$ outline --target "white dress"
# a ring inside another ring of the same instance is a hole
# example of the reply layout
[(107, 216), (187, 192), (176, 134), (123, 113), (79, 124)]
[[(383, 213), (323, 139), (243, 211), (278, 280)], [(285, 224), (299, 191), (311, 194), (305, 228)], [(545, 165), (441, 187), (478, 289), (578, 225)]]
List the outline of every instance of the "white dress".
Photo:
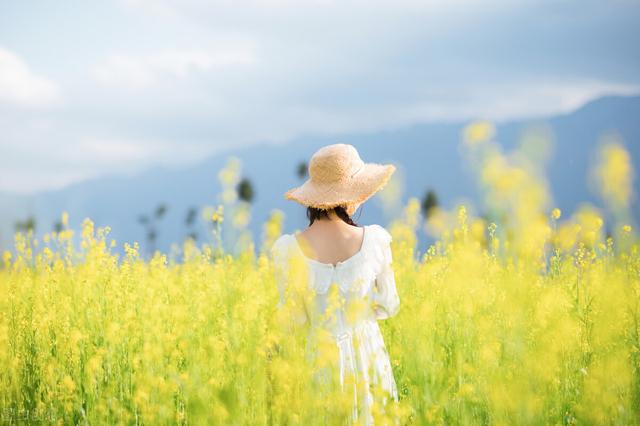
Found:
[[(340, 385), (344, 391), (344, 379), (347, 374), (352, 374), (356, 382), (353, 386), (353, 421), (359, 420), (366, 424), (373, 424), (371, 409), (374, 399), (369, 386), (380, 386), (386, 391), (383, 404), (387, 403), (389, 395), (397, 402), (398, 394), (390, 361), (377, 320), (389, 318), (398, 312), (400, 302), (395, 283), (390, 243), (392, 238), (388, 231), (378, 224), (364, 226), (363, 242), (359, 251), (349, 258), (335, 265), (319, 262), (304, 255), (295, 234), (283, 234), (274, 242), (271, 251), (276, 273), (276, 280), (280, 296), (278, 307), (285, 303), (287, 281), (285, 272), (292, 256), (298, 256), (308, 267), (308, 289), (311, 293), (312, 307), (308, 322), (310, 331), (320, 327), (330, 332), (338, 347), (340, 370)], [(341, 303), (338, 307), (330, 301), (331, 286), (338, 286), (334, 289), (340, 296)], [(357, 389), (368, 389), (359, 395)], [(354, 311), (353, 306), (359, 307)]]

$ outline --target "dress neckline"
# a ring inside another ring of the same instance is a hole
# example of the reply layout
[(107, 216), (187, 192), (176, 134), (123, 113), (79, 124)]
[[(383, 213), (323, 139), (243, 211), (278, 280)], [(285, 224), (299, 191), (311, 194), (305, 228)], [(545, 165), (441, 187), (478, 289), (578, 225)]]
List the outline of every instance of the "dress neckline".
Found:
[(315, 259), (311, 258), (304, 254), (296, 236), (300, 233), (298, 232), (292, 234), (293, 239), (297, 248), (300, 253), (306, 260), (315, 264), (333, 269), (339, 266), (347, 263), (358, 257), (364, 250), (365, 245), (368, 233), (367, 230), (368, 225), (363, 225), (363, 237), (360, 248), (358, 251), (348, 258), (342, 261), (338, 261), (334, 266), (334, 264), (321, 262)]

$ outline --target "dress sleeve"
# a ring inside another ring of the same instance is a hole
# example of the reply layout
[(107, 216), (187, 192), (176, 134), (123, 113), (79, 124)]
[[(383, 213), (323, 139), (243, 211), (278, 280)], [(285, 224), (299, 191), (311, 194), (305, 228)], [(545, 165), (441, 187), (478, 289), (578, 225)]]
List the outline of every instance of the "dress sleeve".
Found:
[(399, 309), (400, 302), (396, 287), (394, 273), (392, 265), (393, 262), (390, 244), (392, 237), (384, 228), (379, 227), (380, 239), (379, 244), (381, 244), (382, 258), (380, 271), (376, 274), (375, 284), (372, 291), (373, 308), (376, 320), (385, 319), (396, 315)]
[(285, 299), (286, 275), (287, 262), (285, 242), (286, 236), (283, 235), (276, 240), (273, 244), (270, 251), (272, 262), (273, 260), (275, 281), (279, 295), (277, 307), (279, 310), (284, 305)]
[(290, 238), (295, 238), (285, 234), (278, 238), (274, 243), (270, 251), (273, 262), (275, 281), (278, 292), (278, 296), (277, 309), (285, 311), (291, 315), (292, 323), (297, 326), (301, 326), (309, 322), (309, 314), (303, 298), (298, 292), (288, 288), (289, 278), (290, 256)]

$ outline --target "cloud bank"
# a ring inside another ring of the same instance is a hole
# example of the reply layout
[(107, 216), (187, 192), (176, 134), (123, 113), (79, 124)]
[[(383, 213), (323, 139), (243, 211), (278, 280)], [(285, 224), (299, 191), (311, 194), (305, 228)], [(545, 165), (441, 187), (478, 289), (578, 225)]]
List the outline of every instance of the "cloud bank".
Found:
[(58, 100), (59, 96), (59, 91), (57, 85), (53, 82), (45, 77), (37, 74), (13, 51), (0, 47), (0, 103), (15, 107), (37, 107), (46, 106), (51, 104)]
[[(569, 111), (599, 96), (640, 92), (640, 58), (637, 54), (639, 2), (616, 0), (609, 2), (563, 0), (558, 2), (454, 0), (380, 2), (317, 0), (312, 1), (272, 0), (209, 1), (201, 0), (116, 0), (99, 4), (83, 4), (66, 11), (44, 5), (34, 8), (18, 3), (4, 4), (0, 19), (0, 131), (0, 189), (26, 192), (57, 187), (103, 173), (133, 173), (151, 165), (181, 166), (228, 148), (265, 141), (284, 141), (301, 135), (382, 130), (427, 121), (463, 121), (478, 118), (505, 120), (549, 115)], [(28, 19), (32, 26), (19, 25)]]

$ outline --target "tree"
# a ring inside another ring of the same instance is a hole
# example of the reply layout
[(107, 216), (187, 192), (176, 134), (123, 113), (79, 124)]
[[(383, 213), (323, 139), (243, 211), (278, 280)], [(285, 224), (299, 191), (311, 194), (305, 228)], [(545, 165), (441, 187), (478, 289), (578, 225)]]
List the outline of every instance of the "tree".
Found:
[(23, 221), (16, 221), (14, 225), (16, 232), (24, 232), (26, 233), (30, 231), (34, 231), (35, 233), (36, 225), (36, 221), (35, 219), (32, 215)]
[(429, 218), (433, 212), (433, 209), (439, 206), (438, 198), (434, 190), (429, 189), (426, 193), (423, 199), (421, 207), (423, 215), (427, 218)]
[(240, 199), (245, 201), (251, 203), (254, 197), (254, 191), (253, 186), (248, 178), (244, 178), (238, 183), (237, 189), (238, 195)]
[(157, 219), (161, 219), (165, 214), (167, 210), (167, 206), (165, 204), (161, 204), (157, 206), (155, 212), (155, 216)]
[(153, 254), (155, 251), (155, 244), (158, 236), (157, 223), (160, 220), (164, 217), (168, 209), (168, 207), (165, 203), (161, 203), (154, 209), (152, 215), (143, 214), (138, 216), (138, 222), (145, 227), (146, 232), (146, 236), (150, 254)]
[(190, 207), (187, 212), (187, 215), (185, 219), (185, 225), (188, 227), (192, 226), (195, 221), (195, 219), (197, 215), (197, 208), (193, 207)]
[(298, 165), (296, 169), (296, 173), (297, 175), (300, 179), (304, 179), (307, 177), (308, 171), (308, 167), (307, 162), (303, 161), (298, 164)]
[(197, 214), (198, 210), (194, 207), (190, 207), (187, 212), (185, 220), (185, 225), (187, 229), (188, 233), (187, 234), (187, 238), (190, 238), (196, 241), (198, 236), (197, 232), (193, 228)]

